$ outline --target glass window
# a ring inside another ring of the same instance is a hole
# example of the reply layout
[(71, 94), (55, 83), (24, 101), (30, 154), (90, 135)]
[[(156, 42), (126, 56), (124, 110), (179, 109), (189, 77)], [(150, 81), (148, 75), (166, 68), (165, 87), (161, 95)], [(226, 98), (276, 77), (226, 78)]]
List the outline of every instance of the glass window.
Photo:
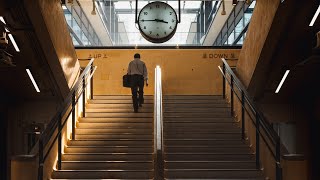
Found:
[(228, 40), (229, 41), (227, 41), (230, 46), (234, 41), (235, 39), (235, 31), (231, 31), (233, 32), (229, 35)]

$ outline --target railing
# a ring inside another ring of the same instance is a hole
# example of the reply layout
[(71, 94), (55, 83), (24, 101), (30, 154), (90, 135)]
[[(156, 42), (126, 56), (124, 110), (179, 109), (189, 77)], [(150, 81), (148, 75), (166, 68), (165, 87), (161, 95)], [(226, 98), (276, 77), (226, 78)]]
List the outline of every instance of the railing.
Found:
[(96, 67), (93, 67), (93, 63), (94, 59), (91, 59), (90, 61), (79, 77), (76, 83), (69, 93), (63, 104), (59, 109), (56, 114), (51, 120), (39, 139), (39, 157), (38, 176), (38, 180), (43, 180), (43, 176), (44, 164), (46, 160), (56, 141), (58, 140), (58, 154), (57, 169), (61, 171), (61, 164), (62, 142), (62, 130), (68, 122), (70, 115), (72, 115), (72, 140), (76, 139), (75, 138), (75, 134), (76, 112), (76, 106), (79, 101), (79, 99), (82, 95), (82, 108), (83, 116), (85, 116), (85, 108), (86, 92), (86, 88), (89, 82), (91, 88), (90, 97), (93, 98), (92, 89), (92, 77)]
[(154, 101), (154, 153), (154, 179), (163, 179), (163, 162), (162, 158), (164, 149), (163, 148), (163, 117), (162, 96), (162, 91), (161, 72), (161, 68), (158, 66), (156, 66), (155, 71), (155, 80)]
[(222, 58), (223, 65), (222, 68), (218, 66), (223, 76), (223, 98), (227, 97), (226, 96), (226, 81), (230, 86), (230, 91), (231, 111), (231, 115), (233, 115), (234, 109), (234, 101), (233, 94), (235, 94), (241, 103), (241, 117), (242, 139), (245, 139), (245, 111), (249, 116), (256, 128), (255, 133), (255, 137), (256, 141), (255, 142), (256, 164), (256, 168), (260, 170), (260, 136), (267, 146), (275, 161), (275, 168), (276, 175), (275, 173), (276, 180), (282, 180), (282, 171), (280, 161), (280, 146), (281, 146), (279, 137), (272, 127), (264, 118), (262, 114), (256, 107), (245, 88), (237, 77), (233, 72), (228, 64), (225, 59)]

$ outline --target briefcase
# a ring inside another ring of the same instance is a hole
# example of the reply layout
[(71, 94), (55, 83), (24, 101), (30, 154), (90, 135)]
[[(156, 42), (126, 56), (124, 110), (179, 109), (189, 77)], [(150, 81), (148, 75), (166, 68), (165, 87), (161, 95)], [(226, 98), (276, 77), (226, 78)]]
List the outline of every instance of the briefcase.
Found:
[(131, 88), (131, 75), (126, 74), (124, 75), (123, 76), (123, 87), (126, 87)]

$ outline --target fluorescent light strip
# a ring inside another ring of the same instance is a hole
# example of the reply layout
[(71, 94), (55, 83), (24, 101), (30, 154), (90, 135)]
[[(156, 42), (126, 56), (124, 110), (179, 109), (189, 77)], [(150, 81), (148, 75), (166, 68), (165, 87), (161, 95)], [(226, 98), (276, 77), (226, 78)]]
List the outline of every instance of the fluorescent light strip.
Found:
[(26, 69), (27, 73), (28, 73), (29, 77), (33, 84), (37, 92), (41, 92), (40, 91), (37, 84), (36, 83), (34, 79), (32, 74), (31, 73), (30, 69)]
[(317, 10), (312, 19), (309, 25), (309, 26), (313, 26), (315, 21), (316, 21), (317, 18), (320, 12), (320, 5), (319, 5)]
[(9, 37), (14, 47), (17, 52), (20, 52), (20, 50), (15, 41), (12, 35), (13, 34), (8, 34)]
[(6, 23), (3, 17), (1, 15), (0, 17), (0, 21), (2, 21), (5, 25)]
[(284, 82), (290, 71), (291, 70), (286, 70), (286, 71), (282, 79), (275, 92), (276, 93), (277, 93), (281, 90), (280, 89)]

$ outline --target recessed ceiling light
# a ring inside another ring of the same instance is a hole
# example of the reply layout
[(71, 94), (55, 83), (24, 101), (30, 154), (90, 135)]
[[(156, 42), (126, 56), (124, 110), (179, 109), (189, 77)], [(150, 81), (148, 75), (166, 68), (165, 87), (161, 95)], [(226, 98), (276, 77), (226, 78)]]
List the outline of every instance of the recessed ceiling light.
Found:
[(309, 26), (313, 26), (315, 21), (316, 21), (317, 18), (320, 12), (320, 5), (319, 5), (317, 10), (314, 15), (309, 25)]
[(9, 38), (11, 41), (14, 47), (17, 52), (20, 52), (20, 50), (14, 38), (13, 38), (12, 34), (8, 34)]
[(26, 68), (27, 73), (29, 76), (29, 77), (33, 84), (37, 92), (41, 92), (40, 91), (36, 82), (35, 81), (33, 76), (29, 68)]
[(280, 90), (284, 82), (290, 71), (291, 70), (286, 70), (286, 71), (283, 77), (276, 90), (275, 93), (278, 93)]

